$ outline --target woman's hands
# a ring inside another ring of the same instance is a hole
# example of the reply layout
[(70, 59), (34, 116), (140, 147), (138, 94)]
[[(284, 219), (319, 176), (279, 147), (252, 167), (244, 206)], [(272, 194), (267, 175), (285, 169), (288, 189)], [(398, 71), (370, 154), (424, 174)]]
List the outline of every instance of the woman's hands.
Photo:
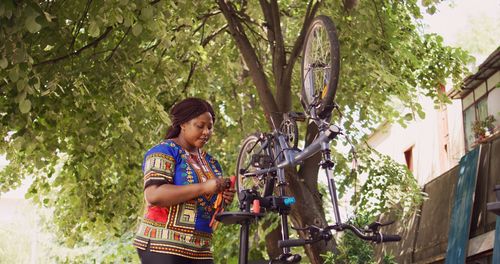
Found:
[(171, 184), (153, 185), (147, 187), (144, 191), (145, 198), (148, 204), (156, 206), (167, 207), (191, 200), (201, 195), (206, 195), (218, 193), (223, 193), (223, 197), (226, 204), (232, 203), (235, 191), (231, 186), (230, 180), (226, 178), (215, 178), (217, 179), (212, 179), (200, 184), (192, 184), (176, 186)]
[(225, 182), (226, 181), (222, 178), (214, 178), (216, 179), (211, 179), (202, 184), (203, 188), (203, 194), (211, 194), (218, 193), (224, 191), (226, 187)]
[(236, 189), (227, 189), (223, 192), (223, 196), (225, 204), (227, 205), (231, 204), (234, 198), (235, 190)]
[(204, 194), (210, 194), (223, 192), (223, 196), (225, 204), (229, 204), (233, 201), (235, 192), (234, 186), (232, 189), (231, 187), (231, 183), (230, 179), (226, 178), (217, 178), (215, 179), (211, 179), (204, 183)]

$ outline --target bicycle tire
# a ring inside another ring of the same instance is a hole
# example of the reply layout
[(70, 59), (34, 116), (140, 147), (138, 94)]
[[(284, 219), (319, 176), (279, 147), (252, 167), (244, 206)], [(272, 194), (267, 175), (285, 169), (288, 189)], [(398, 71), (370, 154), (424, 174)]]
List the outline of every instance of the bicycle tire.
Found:
[(239, 152), (237, 160), (236, 173), (237, 177), (236, 184), (236, 189), (238, 193), (246, 189), (254, 189), (259, 195), (263, 195), (264, 190), (265, 186), (265, 177), (260, 178), (258, 177), (245, 177), (242, 175), (246, 172), (251, 172), (261, 168), (252, 163), (252, 155), (257, 154), (269, 154), (267, 153), (256, 153), (259, 152), (266, 151), (266, 149), (262, 147), (262, 142), (260, 139), (259, 134), (251, 134), (244, 139)]
[(301, 101), (305, 111), (309, 112), (311, 108), (315, 108), (318, 117), (325, 120), (329, 120), (334, 107), (334, 103), (339, 77), (340, 62), (339, 41), (335, 25), (329, 17), (322, 15), (315, 18), (314, 19), (308, 29), (305, 37), (302, 57), (301, 70), (302, 89), (301, 94), (302, 96)]

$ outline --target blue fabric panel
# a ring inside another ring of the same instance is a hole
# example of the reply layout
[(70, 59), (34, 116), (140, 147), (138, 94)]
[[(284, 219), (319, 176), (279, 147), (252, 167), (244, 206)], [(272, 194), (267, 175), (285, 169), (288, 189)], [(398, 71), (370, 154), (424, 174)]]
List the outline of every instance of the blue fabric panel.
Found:
[(497, 216), (496, 219), (495, 237), (494, 242), (494, 247), (493, 254), (492, 263), (500, 263), (500, 216)]
[(459, 170), (458, 179), (455, 192), (453, 208), (452, 209), (448, 235), (448, 240), (445, 264), (452, 264), (465, 263), (467, 255), (467, 248), (468, 244), (474, 194), (476, 185), (480, 147), (477, 147), (462, 157), (459, 163)]

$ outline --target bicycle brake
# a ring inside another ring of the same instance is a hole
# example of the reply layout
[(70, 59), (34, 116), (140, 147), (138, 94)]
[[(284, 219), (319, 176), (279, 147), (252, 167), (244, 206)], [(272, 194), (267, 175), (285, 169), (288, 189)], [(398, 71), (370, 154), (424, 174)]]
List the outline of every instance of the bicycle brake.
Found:
[(370, 224), (366, 227), (365, 226), (365, 230), (370, 230), (372, 232), (378, 232), (379, 228), (383, 226), (387, 226), (392, 224), (396, 221), (392, 220), (384, 223), (381, 223), (377, 221)]

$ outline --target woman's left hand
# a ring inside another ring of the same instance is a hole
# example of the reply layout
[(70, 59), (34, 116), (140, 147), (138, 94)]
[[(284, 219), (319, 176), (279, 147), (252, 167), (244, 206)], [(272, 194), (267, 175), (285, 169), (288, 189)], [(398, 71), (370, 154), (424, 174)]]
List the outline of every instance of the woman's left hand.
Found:
[(231, 204), (234, 198), (235, 190), (236, 189), (227, 189), (223, 191), (223, 196), (225, 204), (227, 205)]

